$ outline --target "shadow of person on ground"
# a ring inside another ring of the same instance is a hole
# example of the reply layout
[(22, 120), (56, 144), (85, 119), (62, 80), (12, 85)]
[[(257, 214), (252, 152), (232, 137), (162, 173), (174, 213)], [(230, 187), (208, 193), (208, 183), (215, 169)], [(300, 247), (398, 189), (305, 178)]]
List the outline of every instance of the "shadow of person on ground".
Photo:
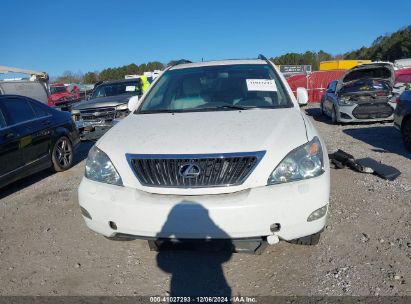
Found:
[[(233, 251), (233, 243), (228, 239), (228, 235), (211, 220), (207, 209), (200, 205), (194, 202), (183, 201), (174, 207), (169, 214), (167, 220), (163, 226), (161, 232), (156, 236), (160, 239), (157, 243), (159, 251), (157, 255), (157, 263), (160, 269), (171, 274), (170, 291), (170, 296), (214, 296), (227, 297), (230, 302), (231, 289), (226, 280), (222, 268), (222, 264), (230, 259)], [(191, 238), (199, 240), (184, 241), (180, 238), (188, 236), (184, 231), (189, 231)], [(218, 239), (212, 240), (207, 240), (211, 235), (218, 236)], [(164, 238), (168, 239), (172, 238), (173, 242), (165, 241)]]
[(375, 147), (374, 152), (385, 153), (394, 153), (402, 156), (407, 158), (411, 158), (411, 152), (407, 151), (403, 143), (402, 137), (400, 132), (395, 129), (391, 124), (386, 126), (371, 127), (357, 128), (347, 129), (343, 130), (344, 133), (356, 139), (364, 142), (370, 145)]

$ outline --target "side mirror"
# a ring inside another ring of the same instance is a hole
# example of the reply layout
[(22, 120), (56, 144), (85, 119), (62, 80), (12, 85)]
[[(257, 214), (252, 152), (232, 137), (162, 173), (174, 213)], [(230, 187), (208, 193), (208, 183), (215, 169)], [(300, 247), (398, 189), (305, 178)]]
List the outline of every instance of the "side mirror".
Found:
[(140, 96), (133, 96), (129, 99), (128, 104), (128, 108), (130, 112), (132, 112), (134, 111), (140, 106), (141, 100), (139, 97)]
[(328, 89), (327, 88), (326, 93), (335, 93), (334, 90), (330, 89)]
[(302, 87), (298, 87), (296, 92), (297, 94), (297, 100), (299, 105), (307, 105), (308, 101), (308, 93), (306, 89)]

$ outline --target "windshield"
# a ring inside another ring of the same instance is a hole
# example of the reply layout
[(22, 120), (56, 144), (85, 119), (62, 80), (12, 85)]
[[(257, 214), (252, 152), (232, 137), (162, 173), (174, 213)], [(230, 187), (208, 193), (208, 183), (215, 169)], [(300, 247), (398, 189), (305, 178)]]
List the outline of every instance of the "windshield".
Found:
[(65, 86), (51, 86), (50, 89), (51, 94), (58, 93), (67, 92), (67, 90)]
[(97, 98), (102, 97), (122, 95), (141, 95), (141, 86), (139, 81), (129, 81), (131, 82), (126, 82), (114, 83), (99, 85), (95, 90), (92, 96), (92, 98)]
[(166, 71), (146, 97), (138, 113), (181, 112), (206, 111), (263, 108), (281, 108), (293, 106), (284, 86), (272, 68), (266, 64), (240, 64), (236, 65), (224, 65), (170, 70)]

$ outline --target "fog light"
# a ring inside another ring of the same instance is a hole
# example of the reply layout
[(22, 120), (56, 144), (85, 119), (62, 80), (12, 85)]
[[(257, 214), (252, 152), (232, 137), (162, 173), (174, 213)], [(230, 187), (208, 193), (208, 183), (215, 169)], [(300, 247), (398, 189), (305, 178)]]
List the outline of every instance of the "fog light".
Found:
[(348, 114), (341, 112), (340, 113), (341, 118), (346, 119), (352, 119)]
[(307, 219), (308, 222), (310, 222), (318, 219), (324, 216), (327, 212), (328, 204), (318, 209), (311, 213)]
[(111, 229), (116, 230), (117, 230), (117, 226), (115, 222), (111, 221), (109, 221), (109, 225)]

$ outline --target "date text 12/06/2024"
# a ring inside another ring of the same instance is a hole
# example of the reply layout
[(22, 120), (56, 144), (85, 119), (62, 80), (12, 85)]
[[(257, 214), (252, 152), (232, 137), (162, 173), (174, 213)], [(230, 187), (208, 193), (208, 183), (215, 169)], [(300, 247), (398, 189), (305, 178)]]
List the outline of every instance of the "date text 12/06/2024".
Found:
[(257, 301), (255, 297), (241, 296), (227, 297), (225, 296), (215, 297), (209, 296), (211, 297), (203, 296), (192, 297), (178, 296), (174, 296), (176, 297), (171, 296), (163, 297), (158, 296), (154, 297), (150, 297), (150, 303), (207, 303), (256, 303)]

